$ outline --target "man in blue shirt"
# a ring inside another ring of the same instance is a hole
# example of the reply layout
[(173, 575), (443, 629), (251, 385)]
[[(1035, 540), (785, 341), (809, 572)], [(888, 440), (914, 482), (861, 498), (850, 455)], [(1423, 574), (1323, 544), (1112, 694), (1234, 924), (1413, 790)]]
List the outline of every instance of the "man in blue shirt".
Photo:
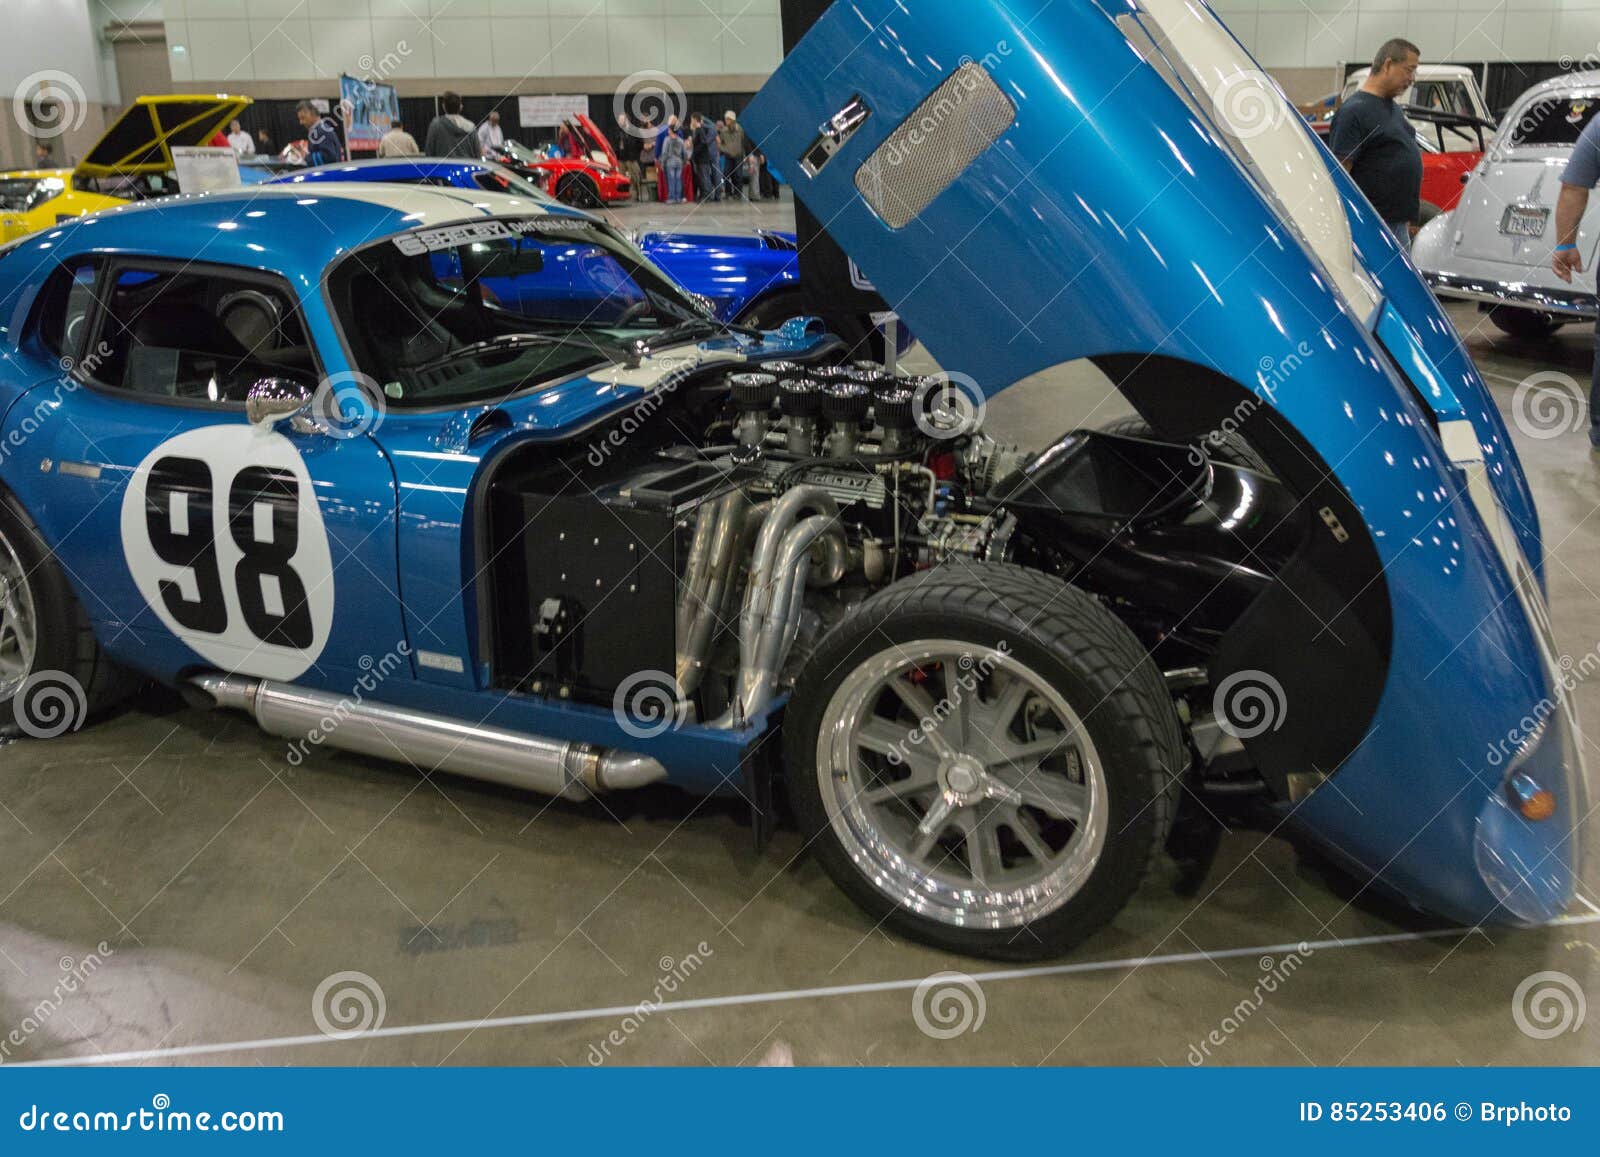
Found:
[(1412, 87), (1421, 56), (1416, 45), (1398, 37), (1388, 41), (1379, 49), (1368, 77), (1359, 90), (1343, 102), (1334, 116), (1328, 135), (1328, 147), (1347, 170), (1402, 245), (1408, 252), (1420, 217), (1420, 191), (1424, 168), (1415, 130), (1395, 100)]
[(312, 167), (341, 162), (346, 158), (336, 125), (331, 117), (322, 116), (309, 101), (301, 101), (296, 108), (297, 118), (302, 126), (307, 129), (307, 147), (306, 164)]
[[(1588, 124), (1580, 135), (1562, 175), (1556, 210), (1556, 244), (1552, 258), (1552, 269), (1563, 281), (1571, 283), (1575, 273), (1583, 273), (1583, 263), (1577, 244), (1579, 230), (1589, 199), (1591, 189), (1600, 183), (1600, 116)], [(1593, 447), (1600, 452), (1600, 325), (1596, 325), (1596, 354), (1592, 378), (1590, 404), (1590, 440)]]

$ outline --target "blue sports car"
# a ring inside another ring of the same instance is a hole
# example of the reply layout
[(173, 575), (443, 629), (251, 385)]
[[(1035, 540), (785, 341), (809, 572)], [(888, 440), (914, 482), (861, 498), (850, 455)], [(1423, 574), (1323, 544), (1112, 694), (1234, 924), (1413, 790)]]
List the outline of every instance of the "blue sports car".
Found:
[[(742, 235), (647, 232), (634, 238), (647, 256), (684, 286), (712, 303), (719, 318), (753, 326), (771, 326), (807, 312), (810, 306), (801, 288), (796, 235), (760, 228)], [(548, 204), (556, 202), (530, 181), (493, 162), (430, 158), (386, 158), (350, 162), (297, 171), (276, 178), (277, 183), (304, 183), (370, 181), (509, 193)]]
[[(946, 949), (1017, 960), (1059, 954), (1114, 919), (1174, 832), (1229, 807), (1298, 832), (1410, 904), (1456, 919), (1534, 923), (1558, 916), (1574, 895), (1587, 790), (1569, 671), (1550, 636), (1538, 515), (1500, 415), (1449, 323), (1366, 200), (1209, 9), (1194, 0), (1091, 0), (1077, 4), (856, 0), (824, 14), (747, 111), (746, 124), (807, 204), (951, 372), (914, 380), (841, 360), (841, 344), (804, 319), (766, 333), (721, 321), (612, 227), (539, 198), (462, 189), (331, 182), (170, 199), (74, 221), (0, 253), (0, 726), (41, 738), (78, 726), (142, 677), (181, 688), (196, 706), (242, 711), (300, 752), (319, 744), (576, 799), (660, 782), (745, 799), (763, 836), (780, 787), (820, 864), (875, 922)], [(1064, 430), (1031, 455), (985, 432), (983, 397), (1084, 358), (1143, 415), (1138, 431)]]

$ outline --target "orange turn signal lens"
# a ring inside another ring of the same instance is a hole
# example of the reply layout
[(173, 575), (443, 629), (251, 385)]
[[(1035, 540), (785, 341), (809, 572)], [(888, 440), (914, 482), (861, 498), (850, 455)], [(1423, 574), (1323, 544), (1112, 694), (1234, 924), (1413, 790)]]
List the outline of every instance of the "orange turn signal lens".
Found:
[(1520, 773), (1512, 776), (1507, 785), (1511, 801), (1521, 815), (1529, 821), (1538, 822), (1550, 819), (1557, 811), (1557, 800), (1551, 791), (1542, 788), (1528, 775)]
[(1518, 800), (1518, 810), (1524, 818), (1536, 822), (1548, 820), (1556, 814), (1557, 804), (1554, 796), (1549, 790), (1539, 789), (1526, 798)]

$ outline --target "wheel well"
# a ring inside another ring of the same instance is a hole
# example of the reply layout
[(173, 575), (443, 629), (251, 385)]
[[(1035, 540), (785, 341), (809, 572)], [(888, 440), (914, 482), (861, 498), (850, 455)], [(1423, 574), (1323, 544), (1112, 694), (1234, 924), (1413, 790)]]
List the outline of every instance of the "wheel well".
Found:
[(1277, 409), (1245, 386), (1208, 368), (1178, 359), (1118, 354), (1094, 362), (1154, 429), (1173, 440), (1198, 441), (1226, 431), (1241, 437), (1291, 492), (1306, 523), (1302, 546), (1224, 637), (1208, 667), (1212, 687), (1264, 673), (1277, 685), (1287, 703), (1318, 704), (1318, 710), (1287, 711), (1278, 727), (1243, 741), (1255, 763), (1282, 794), (1295, 773), (1331, 774), (1364, 739), (1385, 687), (1392, 646), (1392, 608), (1382, 563), (1364, 517), (1322, 456)]

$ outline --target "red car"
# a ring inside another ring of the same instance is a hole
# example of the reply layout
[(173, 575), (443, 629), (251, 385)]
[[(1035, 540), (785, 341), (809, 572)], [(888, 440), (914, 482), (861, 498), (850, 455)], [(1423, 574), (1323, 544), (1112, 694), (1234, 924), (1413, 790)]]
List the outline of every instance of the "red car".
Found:
[(568, 204), (584, 208), (595, 208), (607, 204), (630, 201), (633, 197), (632, 183), (623, 173), (620, 161), (610, 143), (587, 115), (577, 114), (566, 119), (558, 130), (557, 144), (560, 155), (548, 156), (510, 139), (488, 154), (488, 158), (505, 166), (537, 184), (549, 194)]

